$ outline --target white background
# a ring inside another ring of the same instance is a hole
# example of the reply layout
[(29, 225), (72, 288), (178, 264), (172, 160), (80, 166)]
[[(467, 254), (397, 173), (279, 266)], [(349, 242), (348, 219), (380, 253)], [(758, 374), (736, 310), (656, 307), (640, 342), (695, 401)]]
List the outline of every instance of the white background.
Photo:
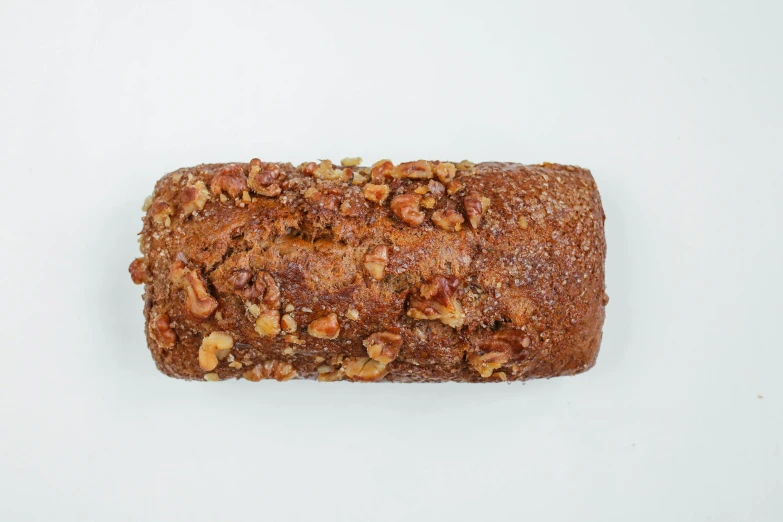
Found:
[[(782, 257), (783, 141), (782, 3), (775, 1), (508, 2), (6, 2), (0, 4), (0, 172), (2, 182), (0, 282), (0, 507), (2, 520), (189, 520), (378, 520), (783, 521)], [(364, 158), (541, 161), (577, 164), (593, 169), (606, 209), (608, 313), (599, 364), (583, 376), (511, 385), (369, 385), (261, 382), (187, 383), (157, 373), (144, 342), (141, 289), (131, 284), (126, 267), (136, 255), (142, 201), (163, 173), (203, 162), (266, 160), (299, 162), (356, 155)]]

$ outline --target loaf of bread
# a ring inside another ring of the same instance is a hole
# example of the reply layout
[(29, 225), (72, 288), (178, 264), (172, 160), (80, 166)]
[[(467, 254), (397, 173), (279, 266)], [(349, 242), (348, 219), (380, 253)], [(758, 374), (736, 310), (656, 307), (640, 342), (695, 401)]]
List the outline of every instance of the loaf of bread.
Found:
[(178, 170), (163, 177), (145, 203), (140, 257), (129, 266), (133, 281), (144, 286), (147, 341), (157, 367), (172, 377), (213, 381), (243, 377), (249, 380), (307, 378), (321, 381), (496, 382), (575, 374), (591, 368), (599, 350), (607, 297), (604, 290), (604, 216), (598, 191), (590, 172), (581, 168), (548, 163), (528, 166), (509, 163), (453, 163), (422, 160), (395, 165), (386, 159), (364, 168), (359, 158), (347, 158), (338, 167), (327, 160), (299, 165), (263, 162), (212, 164)]

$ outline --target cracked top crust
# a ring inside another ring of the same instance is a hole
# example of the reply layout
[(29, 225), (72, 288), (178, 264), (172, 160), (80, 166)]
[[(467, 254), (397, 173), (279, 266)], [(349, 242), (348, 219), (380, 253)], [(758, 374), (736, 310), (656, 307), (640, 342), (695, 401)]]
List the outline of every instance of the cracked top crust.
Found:
[[(365, 381), (504, 381), (578, 373), (592, 366), (597, 355), (604, 315), (604, 216), (597, 188), (589, 170), (550, 163), (527, 166), (510, 163), (454, 163), (422, 160), (395, 165), (386, 159), (362, 168), (359, 158), (348, 158), (338, 165), (323, 161), (294, 165), (253, 160), (248, 163), (212, 164), (177, 170), (161, 178), (147, 203), (140, 243), (143, 256), (130, 265), (133, 282), (144, 283), (148, 342), (157, 366), (168, 375), (189, 379), (221, 380), (243, 376), (250, 380), (304, 378)], [(211, 340), (230, 336), (232, 347), (225, 349)]]

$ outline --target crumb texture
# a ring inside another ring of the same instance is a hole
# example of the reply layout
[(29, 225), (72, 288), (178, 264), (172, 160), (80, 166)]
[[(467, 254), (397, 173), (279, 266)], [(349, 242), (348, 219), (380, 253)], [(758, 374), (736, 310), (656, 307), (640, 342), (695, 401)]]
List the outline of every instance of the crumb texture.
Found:
[(140, 256), (129, 266), (133, 282), (143, 284), (148, 345), (160, 371), (182, 379), (217, 381), (235, 378), (288, 380), (293, 379), (418, 382), (425, 381), (498, 382), (576, 374), (593, 367), (598, 353), (607, 297), (604, 291), (604, 215), (596, 185), (588, 169), (565, 165), (418, 161), (395, 164), (386, 159), (362, 168), (360, 158), (345, 158), (338, 166), (327, 160), (299, 165), (252, 160), (248, 163), (211, 164), (177, 170), (163, 177), (145, 202)]

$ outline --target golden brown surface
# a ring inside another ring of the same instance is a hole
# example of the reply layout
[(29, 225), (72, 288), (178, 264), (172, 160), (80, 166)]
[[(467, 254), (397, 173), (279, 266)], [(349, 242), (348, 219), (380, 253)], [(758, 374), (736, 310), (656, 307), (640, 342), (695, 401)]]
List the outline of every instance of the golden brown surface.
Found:
[(354, 157), (337, 166), (325, 161), (293, 165), (260, 162), (203, 165), (170, 173), (161, 179), (144, 207), (146, 213), (140, 243), (143, 256), (129, 267), (134, 282), (143, 283), (148, 344), (159, 369), (169, 376), (200, 380), (317, 378), (322, 381), (505, 381), (573, 374), (589, 369), (597, 358), (604, 316), (604, 216), (596, 185), (588, 170), (554, 164), (527, 166), (508, 163), (456, 164), (423, 160), (395, 165), (385, 160), (363, 169)]

